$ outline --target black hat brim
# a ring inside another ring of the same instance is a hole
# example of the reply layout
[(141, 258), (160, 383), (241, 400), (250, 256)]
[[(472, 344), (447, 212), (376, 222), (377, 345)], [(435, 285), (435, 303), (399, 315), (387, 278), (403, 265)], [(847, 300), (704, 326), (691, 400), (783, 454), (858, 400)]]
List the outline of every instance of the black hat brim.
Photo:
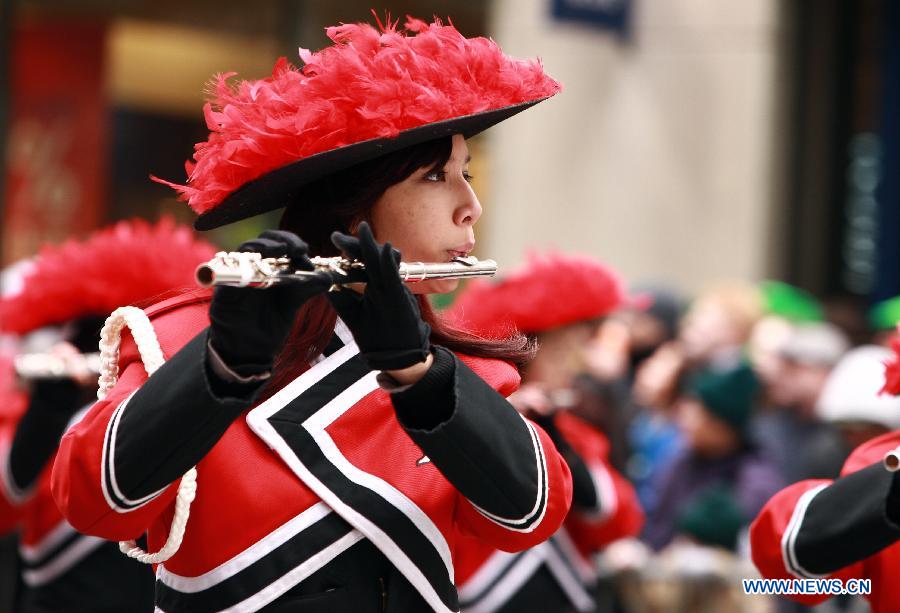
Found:
[(401, 149), (443, 137), (461, 134), (467, 139), (545, 99), (543, 98), (502, 108), (428, 124), (403, 131), (397, 137), (372, 139), (344, 146), (307, 157), (272, 171), (244, 185), (226, 197), (218, 206), (198, 216), (194, 223), (196, 230), (209, 230), (286, 206), (290, 202), (298, 188), (333, 173)]

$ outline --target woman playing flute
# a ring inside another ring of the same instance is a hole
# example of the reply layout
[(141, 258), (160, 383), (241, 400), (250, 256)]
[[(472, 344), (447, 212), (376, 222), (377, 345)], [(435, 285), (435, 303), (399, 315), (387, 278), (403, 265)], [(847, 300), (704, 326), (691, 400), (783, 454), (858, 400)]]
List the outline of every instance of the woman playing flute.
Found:
[[(543, 541), (560, 527), (571, 501), (570, 471), (547, 435), (505, 401), (520, 381), (515, 366), (530, 354), (521, 336), (504, 343), (485, 342), (448, 327), (432, 312), (425, 294), (453, 290), (458, 280), (427, 281), (408, 288), (398, 278), (400, 254), (408, 261), (444, 262), (470, 253), (482, 208), (469, 183), (466, 138), (556, 93), (560, 87), (535, 63), (509, 59), (488, 39), (465, 39), (451, 26), (409, 19), (404, 34), (391, 22), (378, 30), (362, 23), (327, 29), (334, 45), (316, 53), (300, 52), (305, 65), (298, 70), (279, 60), (270, 78), (230, 85), (220, 76), (205, 112), (211, 136), (197, 147), (187, 186), (175, 186), (200, 215), (195, 226), (206, 229), (286, 205), (280, 226), (244, 243), (239, 250), (290, 258), (296, 267), (311, 270), (310, 255), (342, 255), (362, 261), (368, 274), (364, 290), (329, 291), (328, 274), (267, 289), (223, 287), (166, 301), (145, 310), (150, 326), (122, 339), (118, 381), (64, 439), (54, 473), (54, 493), (63, 512), (78, 529), (112, 539), (131, 540), (147, 531), (150, 555), (131, 547), (132, 555), (157, 564), (157, 607), (163, 611), (457, 611), (454, 560), (463, 537), (474, 537), (503, 550), (522, 550)], [(139, 356), (153, 332), (166, 362), (148, 378)], [(196, 491), (178, 484), (192, 482), (196, 464)]]

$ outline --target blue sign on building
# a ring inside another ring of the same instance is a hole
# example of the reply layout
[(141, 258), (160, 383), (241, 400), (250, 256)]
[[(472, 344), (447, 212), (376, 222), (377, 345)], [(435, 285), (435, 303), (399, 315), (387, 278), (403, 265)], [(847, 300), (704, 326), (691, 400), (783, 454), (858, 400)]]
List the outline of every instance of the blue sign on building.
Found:
[(628, 34), (631, 8), (631, 0), (551, 0), (553, 17), (560, 20), (577, 22), (596, 27), (613, 31), (624, 37)]

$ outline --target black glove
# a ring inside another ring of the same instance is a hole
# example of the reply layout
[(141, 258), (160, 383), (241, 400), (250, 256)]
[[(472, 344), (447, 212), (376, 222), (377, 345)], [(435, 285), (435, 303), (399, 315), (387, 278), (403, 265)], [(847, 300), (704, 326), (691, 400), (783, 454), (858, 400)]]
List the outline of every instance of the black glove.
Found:
[[(327, 290), (331, 284), (331, 276), (324, 271), (301, 282), (290, 282), (263, 289), (220, 286), (215, 289), (210, 309), (210, 343), (228, 367), (243, 376), (262, 373), (271, 369), (275, 357), (281, 349), (292, 328), (298, 310), (307, 300)], [(308, 256), (308, 245), (292, 232), (266, 229), (258, 238), (242, 243), (237, 251), (261, 253), (263, 257), (289, 257), (296, 268), (310, 271), (314, 268)]]
[(422, 320), (417, 300), (400, 279), (398, 268), (401, 254), (388, 243), (382, 246), (377, 243), (368, 224), (364, 222), (359, 225), (358, 238), (337, 232), (332, 234), (332, 243), (353, 258), (363, 261), (368, 279), (363, 295), (349, 289), (329, 293), (328, 297), (341, 318), (350, 329), (364, 359), (372, 370), (399, 370), (425, 361), (430, 350), (430, 327)]
[(14, 485), (20, 490), (27, 490), (32, 487), (59, 446), (59, 442), (71, 417), (86, 404), (91, 395), (72, 379), (35, 379), (32, 384), (28, 409), (17, 426), (8, 457), (9, 469)]

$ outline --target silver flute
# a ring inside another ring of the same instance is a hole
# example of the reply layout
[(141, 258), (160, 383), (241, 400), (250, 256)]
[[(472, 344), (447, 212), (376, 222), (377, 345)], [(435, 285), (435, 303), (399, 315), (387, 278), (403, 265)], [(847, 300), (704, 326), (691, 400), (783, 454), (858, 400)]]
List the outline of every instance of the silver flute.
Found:
[(99, 375), (101, 368), (101, 358), (99, 353), (94, 353), (74, 355), (64, 358), (51, 354), (33, 353), (31, 354), (20, 354), (14, 357), (14, 368), (19, 377), (27, 380), (40, 379), (62, 379), (84, 374)]
[[(310, 257), (315, 271), (299, 270), (292, 266), (289, 258), (263, 258), (260, 253), (246, 252), (219, 252), (213, 259), (199, 266), (196, 271), (196, 282), (203, 287), (223, 286), (267, 288), (280, 283), (301, 281), (317, 272), (323, 271), (331, 273), (334, 285), (339, 285), (366, 281), (364, 263), (341, 257)], [(404, 282), (411, 283), (440, 279), (453, 279), (473, 277), (493, 276), (497, 271), (497, 263), (493, 260), (480, 260), (472, 255), (441, 263), (403, 262), (399, 263), (399, 275)]]

